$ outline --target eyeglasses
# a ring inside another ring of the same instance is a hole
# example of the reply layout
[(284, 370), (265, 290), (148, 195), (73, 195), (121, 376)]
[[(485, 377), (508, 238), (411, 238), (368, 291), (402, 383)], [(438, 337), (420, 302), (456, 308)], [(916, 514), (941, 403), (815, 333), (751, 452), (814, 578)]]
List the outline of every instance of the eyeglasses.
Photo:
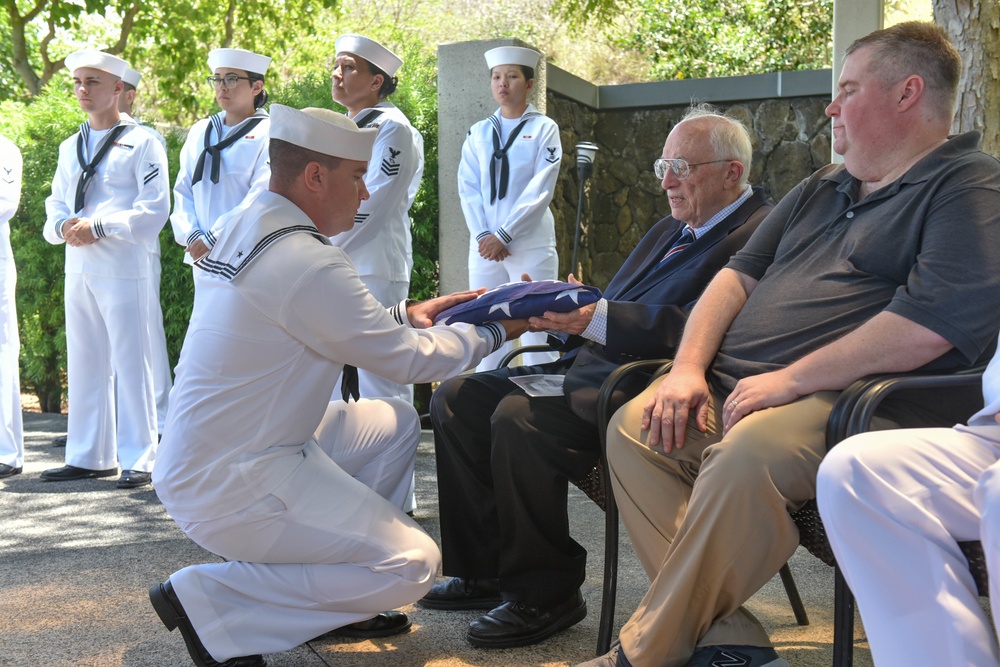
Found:
[(708, 164), (734, 161), (729, 159), (707, 161), (696, 163), (690, 163), (683, 159), (660, 158), (654, 161), (654, 172), (658, 179), (663, 180), (666, 176), (668, 170), (671, 171), (678, 180), (685, 180), (690, 177), (692, 167)]
[(214, 88), (217, 88), (221, 85), (224, 89), (229, 90), (235, 88), (241, 80), (245, 80), (249, 81), (250, 77), (241, 77), (234, 74), (229, 74), (224, 77), (214, 76), (210, 76), (205, 79), (207, 83)]

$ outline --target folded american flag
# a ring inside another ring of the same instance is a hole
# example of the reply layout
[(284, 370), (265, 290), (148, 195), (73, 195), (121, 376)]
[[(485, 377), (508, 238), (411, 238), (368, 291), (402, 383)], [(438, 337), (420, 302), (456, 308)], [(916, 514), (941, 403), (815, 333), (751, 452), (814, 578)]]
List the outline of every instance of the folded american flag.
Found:
[(442, 311), (435, 320), (435, 324), (447, 324), (457, 322), (480, 324), (498, 320), (523, 319), (534, 316), (541, 316), (545, 311), (568, 312), (598, 301), (602, 295), (600, 289), (584, 285), (576, 285), (554, 279), (526, 282), (515, 282), (501, 285), (488, 291), (477, 298)]

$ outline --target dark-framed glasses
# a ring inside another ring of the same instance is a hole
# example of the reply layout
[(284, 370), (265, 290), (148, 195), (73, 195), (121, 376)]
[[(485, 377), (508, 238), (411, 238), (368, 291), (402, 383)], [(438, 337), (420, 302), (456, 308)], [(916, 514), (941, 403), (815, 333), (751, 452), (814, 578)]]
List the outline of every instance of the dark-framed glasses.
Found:
[(654, 172), (658, 179), (663, 180), (666, 176), (668, 170), (671, 171), (678, 180), (686, 180), (691, 174), (691, 168), (701, 165), (733, 161), (729, 159), (716, 160), (694, 163), (690, 163), (681, 158), (659, 158), (654, 161)]
[(206, 78), (207, 83), (214, 88), (222, 87), (227, 90), (230, 90), (238, 85), (239, 81), (244, 80), (250, 81), (250, 77), (241, 77), (234, 74), (230, 74), (223, 77), (213, 75)]

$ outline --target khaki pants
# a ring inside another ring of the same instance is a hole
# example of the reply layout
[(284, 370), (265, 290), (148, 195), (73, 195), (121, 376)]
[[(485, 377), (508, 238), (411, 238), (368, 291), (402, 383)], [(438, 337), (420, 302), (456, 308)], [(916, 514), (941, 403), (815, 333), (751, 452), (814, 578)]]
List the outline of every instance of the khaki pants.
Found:
[[(681, 667), (699, 645), (771, 645), (762, 625), (741, 605), (774, 576), (796, 549), (800, 536), (788, 512), (815, 497), (816, 471), (826, 451), (824, 430), (838, 392), (819, 392), (782, 406), (749, 414), (723, 438), (721, 434), (721, 406), (726, 397), (715, 394), (711, 400), (707, 432), (701, 433), (689, 422), (685, 447), (666, 455), (645, 445), (648, 432), (640, 431), (641, 412), (659, 383), (655, 381), (645, 392), (621, 408), (614, 416), (608, 429), (608, 455), (614, 492), (626, 527), (652, 585), (621, 633), (622, 648), (633, 666)], [(880, 420), (879, 428), (891, 427), (887, 420)]]

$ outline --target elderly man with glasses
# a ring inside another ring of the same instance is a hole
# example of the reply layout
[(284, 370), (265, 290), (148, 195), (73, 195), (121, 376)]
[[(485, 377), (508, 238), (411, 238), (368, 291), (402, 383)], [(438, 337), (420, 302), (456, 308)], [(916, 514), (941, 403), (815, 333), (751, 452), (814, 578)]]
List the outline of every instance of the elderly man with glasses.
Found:
[[(752, 149), (749, 134), (741, 123), (703, 107), (692, 109), (672, 130), (654, 167), (669, 200), (672, 215), (656, 223), (633, 251), (597, 303), (563, 314), (552, 313), (530, 320), (533, 328), (567, 333), (567, 353), (561, 360), (542, 365), (507, 368), (455, 378), (441, 385), (432, 398), (431, 413), (435, 434), (445, 574), (452, 578), (438, 582), (420, 604), (428, 608), (454, 610), (479, 609), (489, 612), (469, 625), (468, 640), (478, 647), (508, 647), (532, 644), (580, 621), (587, 611), (579, 590), (585, 575), (586, 551), (570, 537), (566, 504), (568, 480), (584, 478), (599, 458), (599, 434), (595, 424), (596, 398), (602, 382), (618, 365), (634, 359), (672, 357), (688, 313), (710, 279), (747, 240), (770, 209), (761, 190), (747, 185)], [(564, 375), (564, 396), (529, 396), (508, 378), (532, 374)], [(622, 401), (642, 389), (628, 386)]]

